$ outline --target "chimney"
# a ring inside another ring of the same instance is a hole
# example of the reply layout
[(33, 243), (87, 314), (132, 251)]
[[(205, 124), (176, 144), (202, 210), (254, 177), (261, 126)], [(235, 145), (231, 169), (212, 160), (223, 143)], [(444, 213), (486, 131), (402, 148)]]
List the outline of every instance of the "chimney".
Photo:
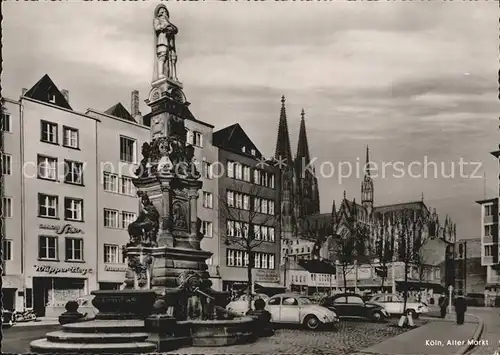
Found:
[(62, 90), (61, 91), (61, 92), (64, 97), (69, 104), (69, 91), (65, 89), (64, 89)]
[(23, 88), (22, 89), (22, 95), (20, 96), (24, 96), (28, 90), (29, 89)]
[(131, 94), (131, 114), (134, 118), (140, 114), (139, 109), (139, 94), (138, 90), (134, 90)]

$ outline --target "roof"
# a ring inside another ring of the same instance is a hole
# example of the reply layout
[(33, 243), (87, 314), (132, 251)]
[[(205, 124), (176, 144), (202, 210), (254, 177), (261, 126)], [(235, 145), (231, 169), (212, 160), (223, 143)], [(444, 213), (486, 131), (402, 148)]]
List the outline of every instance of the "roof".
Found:
[(104, 112), (106, 114), (120, 118), (127, 120), (127, 121), (136, 122), (136, 121), (124, 106), (119, 102)]
[(299, 260), (299, 265), (301, 266), (309, 272), (311, 273), (320, 274), (336, 274), (336, 270), (335, 266), (329, 263), (322, 260), (314, 259), (310, 260)]
[[(306, 232), (324, 231), (329, 232), (333, 226), (332, 219), (332, 215), (329, 213), (316, 213), (316, 214), (305, 216), (303, 216), (299, 222), (301, 226), (305, 228)], [(304, 237), (308, 237), (306, 234)]]
[(286, 112), (285, 104), (285, 100), (284, 95), (281, 100), (282, 104), (280, 114), (276, 144), (275, 153), (275, 159), (286, 159), (285, 164), (292, 164), (293, 158), (291, 153), (291, 149), (289, 133)]
[(417, 201), (413, 202), (407, 202), (395, 204), (374, 207), (375, 213), (382, 213), (399, 212), (405, 210), (409, 210), (422, 211), (426, 213), (430, 213), (428, 209), (423, 201)]
[(303, 160), (307, 165), (310, 161), (310, 155), (307, 136), (306, 128), (305, 124), (304, 111), (302, 108), (301, 116), (301, 120), (299, 134), (297, 149), (296, 160), (301, 163)]
[(307, 296), (297, 293), (289, 292), (287, 293), (281, 293), (273, 295), (272, 298), (279, 297), (306, 297), (307, 299)]
[[(256, 158), (262, 157), (261, 153), (240, 125), (241, 124), (237, 123), (230, 126), (224, 128), (213, 133), (213, 145), (220, 148)], [(253, 148), (256, 152), (255, 156), (251, 155), (250, 152)], [(245, 147), (245, 152), (242, 151), (243, 147)]]
[(35, 85), (24, 94), (24, 96), (30, 98), (64, 108), (69, 110), (73, 110), (64, 96), (49, 76), (46, 73)]
[(494, 203), (498, 201), (498, 198), (489, 198), (491, 199), (486, 199), (477, 201), (475, 202), (482, 205), (485, 204), (490, 203)]

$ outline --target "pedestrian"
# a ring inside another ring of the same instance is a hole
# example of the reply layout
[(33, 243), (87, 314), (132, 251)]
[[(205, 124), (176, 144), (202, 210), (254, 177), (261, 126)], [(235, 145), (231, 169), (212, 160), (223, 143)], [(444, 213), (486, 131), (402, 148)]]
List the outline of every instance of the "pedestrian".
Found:
[(462, 325), (464, 322), (464, 317), (465, 313), (467, 310), (467, 306), (465, 298), (463, 296), (463, 292), (459, 290), (457, 298), (455, 300), (455, 310), (456, 314), (457, 322), (458, 325)]
[(440, 308), (440, 314), (441, 318), (445, 318), (446, 314), (447, 307), (448, 303), (448, 300), (446, 296), (443, 295), (439, 297), (438, 304)]

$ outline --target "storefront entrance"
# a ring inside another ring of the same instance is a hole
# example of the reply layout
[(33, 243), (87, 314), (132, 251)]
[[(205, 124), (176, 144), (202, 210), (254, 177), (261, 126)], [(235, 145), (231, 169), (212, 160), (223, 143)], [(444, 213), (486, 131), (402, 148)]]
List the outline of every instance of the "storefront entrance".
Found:
[(85, 291), (85, 279), (67, 278), (35, 277), (33, 279), (33, 308), (38, 317), (47, 316), (47, 308), (64, 310), (64, 307), (67, 301), (74, 300), (84, 295)]
[(3, 305), (4, 309), (12, 311), (16, 309), (15, 308), (16, 289), (10, 289), (12, 288), (7, 289), (3, 288), (2, 291), (3, 301)]

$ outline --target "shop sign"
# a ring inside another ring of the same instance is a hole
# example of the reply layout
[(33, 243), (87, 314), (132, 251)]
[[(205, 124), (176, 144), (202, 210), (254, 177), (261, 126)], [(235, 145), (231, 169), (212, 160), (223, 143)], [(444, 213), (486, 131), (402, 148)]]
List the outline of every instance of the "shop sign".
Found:
[[(369, 267), (358, 267), (357, 270), (357, 279), (360, 280), (366, 279), (370, 279), (372, 276), (371, 268)], [(356, 278), (356, 271), (354, 266), (353, 268), (346, 273), (346, 280), (355, 280)], [(339, 277), (342, 278), (342, 270), (340, 266), (339, 271)]]
[(121, 267), (105, 265), (104, 268), (105, 271), (114, 272), (126, 272), (128, 269), (125, 267)]
[(276, 270), (255, 269), (254, 270), (254, 281), (257, 282), (279, 282), (279, 278), (278, 274)]
[(51, 230), (55, 231), (55, 233), (59, 235), (62, 234), (84, 234), (84, 231), (69, 224), (62, 225), (62, 226), (58, 225), (44, 224), (40, 224), (39, 227), (41, 229)]
[(62, 267), (56, 267), (49, 265), (34, 265), (36, 272), (46, 273), (51, 274), (67, 273), (74, 274), (78, 274), (85, 275), (93, 273), (93, 269), (89, 268), (82, 268), (78, 266)]

